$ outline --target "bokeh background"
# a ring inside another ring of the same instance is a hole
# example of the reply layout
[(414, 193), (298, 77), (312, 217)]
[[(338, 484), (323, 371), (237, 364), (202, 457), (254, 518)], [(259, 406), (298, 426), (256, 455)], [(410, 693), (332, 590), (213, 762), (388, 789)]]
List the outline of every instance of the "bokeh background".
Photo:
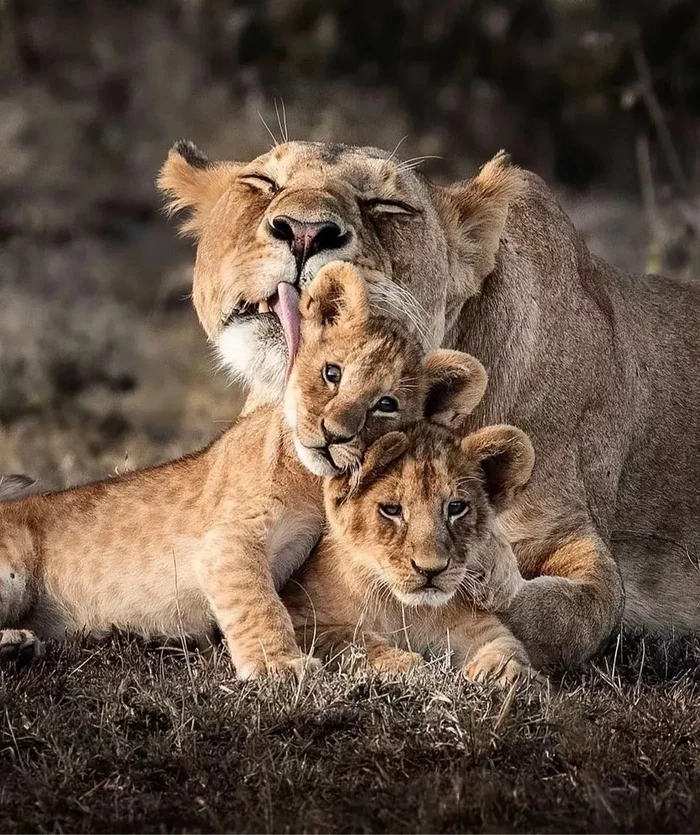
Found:
[(700, 274), (700, 4), (695, 0), (501, 0), (57, 0), (0, 0), (0, 459), (3, 472), (21, 470), (40, 477), (42, 486), (56, 487), (166, 459), (204, 444), (236, 414), (241, 395), (219, 374), (188, 300), (193, 253), (162, 215), (153, 179), (173, 140), (189, 136), (214, 157), (250, 158), (268, 149), (271, 140), (262, 118), (279, 137), (277, 111), (284, 109), (290, 137), (374, 144), (391, 149), (402, 139), (400, 156), (432, 155), (422, 169), (437, 180), (467, 176), (501, 146), (549, 180), (594, 250), (624, 269), (660, 271), (684, 277)]

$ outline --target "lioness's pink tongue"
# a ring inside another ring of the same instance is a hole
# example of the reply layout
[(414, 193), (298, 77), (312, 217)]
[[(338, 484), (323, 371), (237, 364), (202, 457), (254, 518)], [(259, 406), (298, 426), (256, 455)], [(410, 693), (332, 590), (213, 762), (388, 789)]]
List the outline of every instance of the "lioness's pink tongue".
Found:
[(271, 306), (274, 312), (280, 320), (288, 347), (288, 361), (286, 375), (288, 380), (299, 347), (300, 329), (299, 294), (295, 287), (287, 282), (283, 282), (278, 285), (278, 296)]

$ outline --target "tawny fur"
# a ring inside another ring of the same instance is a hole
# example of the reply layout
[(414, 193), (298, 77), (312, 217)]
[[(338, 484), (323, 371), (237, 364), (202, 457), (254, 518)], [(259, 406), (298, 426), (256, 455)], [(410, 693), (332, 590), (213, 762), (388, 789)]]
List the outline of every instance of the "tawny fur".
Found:
[[(483, 360), (491, 379), (488, 391), (469, 424), (472, 428), (505, 421), (522, 427), (531, 437), (540, 462), (527, 488), (503, 521), (527, 581), (507, 616), (535, 662), (575, 664), (591, 656), (616, 629), (624, 609), (625, 623), (660, 635), (700, 630), (700, 491), (697, 487), (700, 453), (700, 286), (653, 276), (628, 276), (592, 254), (541, 178), (513, 166), (500, 154), (470, 180), (444, 187), (433, 184), (383, 150), (333, 144), (294, 142), (279, 146), (249, 163), (235, 163), (218, 182), (218, 199), (211, 208), (211, 180), (202, 178), (202, 201), (172, 154), (163, 173), (176, 200), (185, 189), (197, 217), (198, 248), (193, 293), (199, 316), (232, 372), (246, 379), (258, 395), (273, 399), (281, 394), (285, 355), (277, 329), (223, 324), (234, 298), (265, 299), (279, 278), (306, 286), (325, 262), (340, 257), (374, 274), (372, 302), (430, 337), (431, 344), (467, 351)], [(343, 247), (316, 252), (299, 271), (287, 244), (271, 236), (268, 223), (277, 213), (311, 221), (330, 218), (346, 231)], [(399, 200), (416, 211), (399, 213), (375, 200)], [(275, 187), (244, 177), (253, 172), (272, 178)]]
[(267, 672), (302, 671), (305, 662), (295, 642), (289, 618), (275, 591), (307, 555), (320, 534), (322, 522), (320, 483), (297, 462), (290, 435), (279, 408), (263, 407), (243, 417), (206, 450), (165, 465), (59, 493), (31, 497), (0, 504), (0, 625), (32, 630), (39, 638), (61, 639), (74, 632), (105, 633), (117, 626), (156, 636), (208, 636), (218, 622), (239, 675), (249, 677)]
[[(523, 583), (514, 554), (496, 518), (530, 478), (535, 455), (525, 434), (512, 427), (488, 427), (463, 439), (443, 428), (423, 422), (402, 433), (388, 433), (368, 449), (363, 466), (355, 478), (343, 476), (327, 480), (324, 491), (328, 526), (322, 541), (283, 592), (302, 646), (326, 660), (340, 658), (350, 646), (360, 646), (373, 668), (394, 672), (417, 665), (426, 650), (445, 656), (469, 678), (493, 677), (505, 684), (530, 669), (526, 650), (495, 613), (507, 609)], [(466, 510), (454, 519), (449, 515), (450, 502), (464, 502)], [(387, 506), (401, 509), (399, 517), (386, 519), (381, 510)]]
[[(38, 648), (23, 630), (32, 630), (36, 637), (60, 639), (73, 632), (103, 633), (117, 627), (162, 636), (207, 636), (218, 623), (239, 675), (246, 677), (286, 671), (300, 673), (308, 662), (296, 645), (290, 618), (276, 591), (305, 559), (321, 533), (323, 521), (321, 482), (299, 463), (291, 430), (281, 403), (253, 408), (207, 449), (165, 465), (54, 494), (32, 496), (0, 504), (0, 628), (0, 646), (6, 656), (9, 649)], [(351, 436), (332, 450), (340, 463), (353, 462), (373, 440), (389, 428), (400, 428), (429, 413), (436, 421), (452, 422), (455, 412), (462, 420), (483, 395), (487, 376), (474, 358), (452, 351), (437, 351), (424, 357), (415, 340), (392, 325), (386, 332), (385, 349), (393, 351), (395, 361), (388, 369), (371, 360), (384, 320), (370, 316), (363, 279), (351, 266), (337, 262), (318, 275), (304, 299), (303, 341), (290, 385), (300, 406), (285, 409), (293, 424), (302, 410), (307, 425), (332, 413), (342, 421), (344, 408), (365, 408), (366, 414)], [(345, 377), (337, 387), (317, 388), (325, 360), (342, 364)], [(399, 407), (390, 420), (374, 418), (373, 405), (380, 393), (395, 396)], [(4, 496), (28, 490), (31, 481), (11, 476), (0, 484)], [(337, 305), (337, 316), (320, 321), (316, 305)]]

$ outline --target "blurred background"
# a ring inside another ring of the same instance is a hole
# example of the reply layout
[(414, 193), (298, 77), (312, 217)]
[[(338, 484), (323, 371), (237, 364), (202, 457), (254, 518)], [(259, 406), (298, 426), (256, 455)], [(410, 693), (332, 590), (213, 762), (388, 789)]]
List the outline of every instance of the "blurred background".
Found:
[(188, 298), (193, 252), (162, 216), (153, 180), (173, 140), (188, 136), (213, 157), (248, 159), (268, 149), (271, 140), (261, 118), (279, 136), (277, 112), (284, 105), (290, 137), (372, 144), (391, 149), (401, 140), (400, 156), (435, 155), (422, 169), (437, 181), (466, 176), (501, 147), (547, 178), (594, 250), (622, 268), (700, 277), (700, 3), (696, 0), (501, 0), (55, 0), (0, 0), (0, 470), (30, 472), (46, 487), (57, 487), (166, 459), (204, 444), (235, 416), (241, 397), (216, 370)]

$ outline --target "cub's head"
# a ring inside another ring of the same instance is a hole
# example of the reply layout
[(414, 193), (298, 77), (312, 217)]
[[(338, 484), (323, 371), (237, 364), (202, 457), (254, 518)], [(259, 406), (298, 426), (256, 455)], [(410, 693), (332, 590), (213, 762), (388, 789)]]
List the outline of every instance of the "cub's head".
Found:
[(192, 299), (202, 324), (229, 370), (259, 394), (276, 400), (282, 395), (289, 354), (295, 352), (297, 321), (293, 305), (284, 305), (284, 292), (302, 293), (325, 264), (339, 259), (362, 267), (369, 275), (374, 300), (407, 326), (412, 323), (425, 335), (431, 348), (439, 346), (467, 298), (478, 290), (484, 277), (493, 269), (509, 206), (525, 187), (522, 173), (502, 153), (486, 164), (473, 179), (444, 187), (430, 183), (411, 162), (403, 163), (392, 153), (375, 148), (313, 142), (287, 142), (249, 162), (211, 161), (192, 142), (180, 141), (174, 145), (160, 173), (159, 186), (169, 199), (169, 208), (187, 212), (182, 229), (198, 241)]
[(401, 432), (387, 433), (367, 450), (360, 472), (327, 480), (325, 488), (326, 510), (332, 537), (342, 543), (362, 581), (387, 590), (401, 603), (413, 606), (442, 606), (461, 590), (467, 600), (482, 599), (485, 585), (498, 576), (498, 550), (494, 548), (495, 517), (529, 480), (534, 462), (534, 451), (528, 437), (518, 428), (504, 425), (486, 427), (461, 439), (454, 432), (423, 422)]
[(487, 377), (482, 365), (470, 355), (450, 350), (437, 350), (425, 355), (417, 338), (396, 320), (371, 314), (366, 284), (356, 269), (345, 262), (332, 262), (321, 270), (301, 299), (302, 337), (285, 395), (285, 416), (294, 434), (296, 450), (303, 464), (317, 475), (331, 475), (358, 468), (366, 447), (385, 433), (402, 428), (423, 418), (459, 430), (463, 419), (472, 412), (483, 396)]

